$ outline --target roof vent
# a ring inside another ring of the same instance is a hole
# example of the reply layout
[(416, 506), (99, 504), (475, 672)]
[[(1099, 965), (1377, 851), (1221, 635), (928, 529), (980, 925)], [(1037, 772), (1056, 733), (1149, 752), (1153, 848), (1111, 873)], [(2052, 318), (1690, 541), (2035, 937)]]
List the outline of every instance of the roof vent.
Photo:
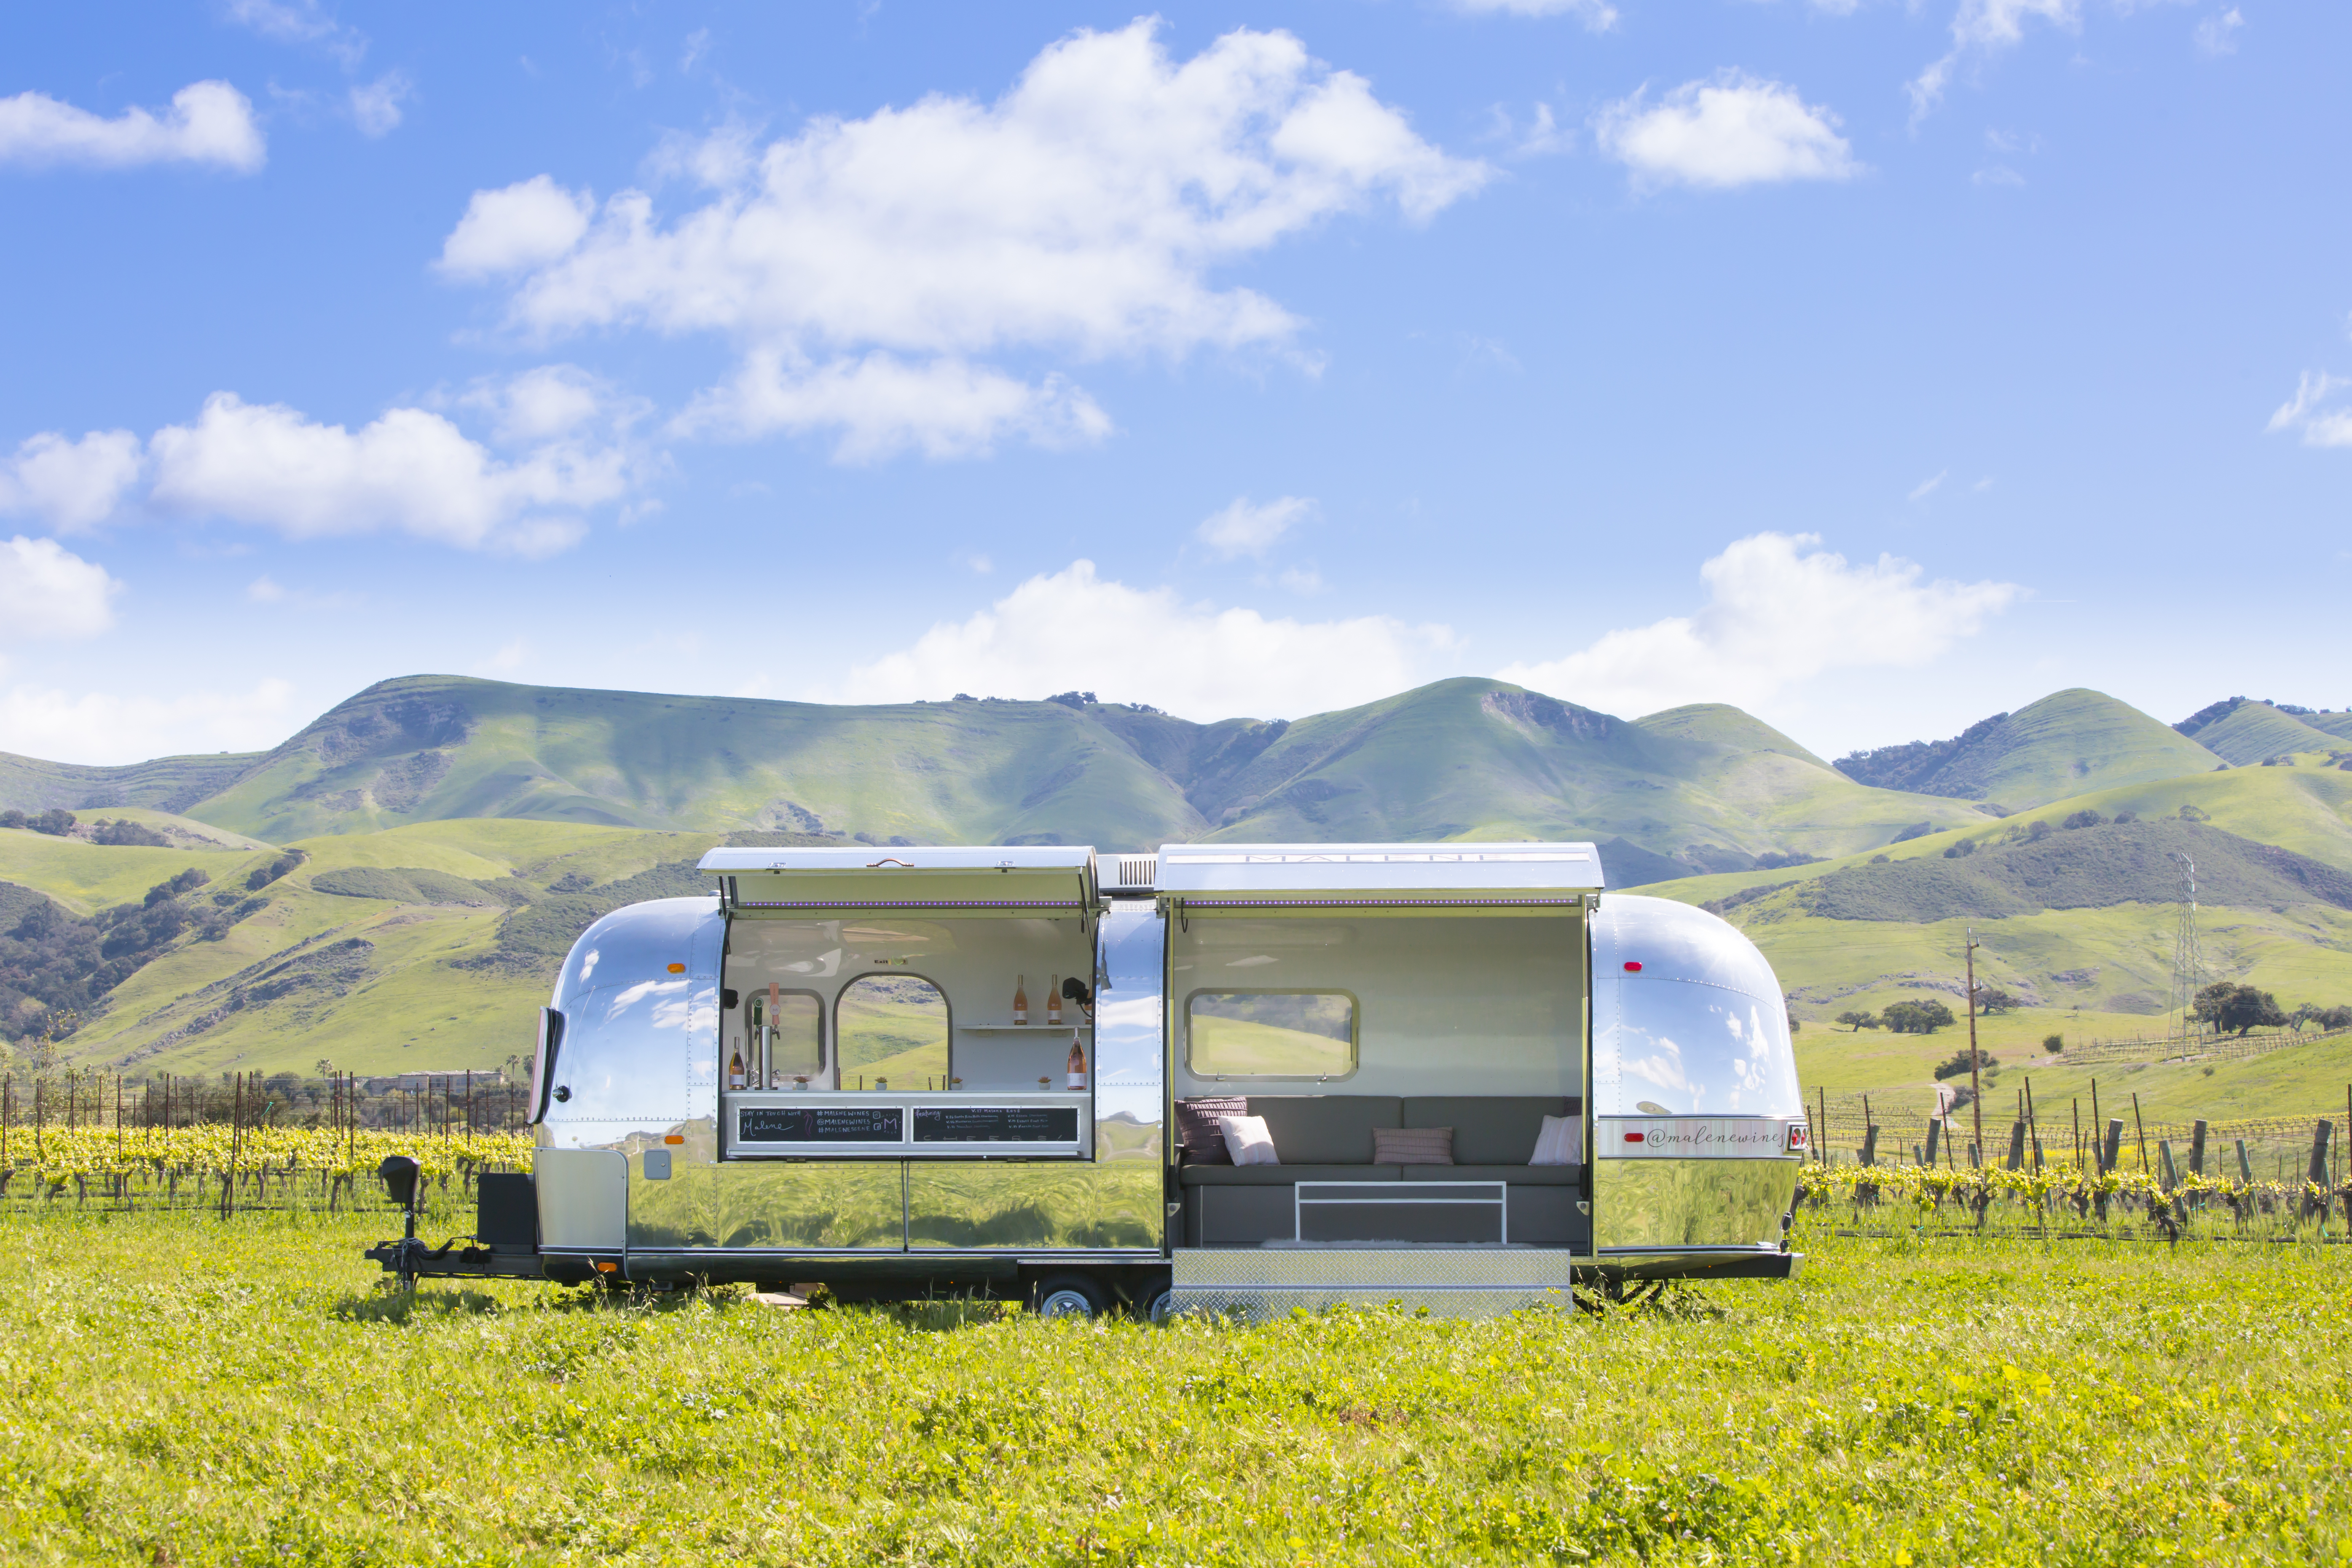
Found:
[(1146, 892), (1152, 889), (1156, 881), (1158, 858), (1157, 854), (1122, 855), (1104, 857), (1103, 883), (1106, 890), (1118, 892)]

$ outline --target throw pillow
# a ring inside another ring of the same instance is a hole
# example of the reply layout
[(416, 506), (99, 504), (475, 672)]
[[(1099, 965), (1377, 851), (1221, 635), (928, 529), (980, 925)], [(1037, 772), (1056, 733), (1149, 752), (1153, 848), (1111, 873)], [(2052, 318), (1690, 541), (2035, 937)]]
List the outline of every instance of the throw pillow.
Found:
[(1402, 1129), (1373, 1128), (1373, 1163), (1379, 1164), (1449, 1165), (1455, 1163), (1453, 1150), (1453, 1127)]
[(1232, 1164), (1219, 1121), (1219, 1117), (1245, 1115), (1248, 1108), (1245, 1096), (1216, 1096), (1176, 1100), (1175, 1107), (1179, 1146), (1184, 1164)]
[(1573, 1165), (1580, 1163), (1581, 1146), (1581, 1118), (1545, 1116), (1529, 1165)]
[(1260, 1165), (1273, 1166), (1280, 1163), (1264, 1117), (1227, 1115), (1217, 1119), (1233, 1164), (1239, 1166)]

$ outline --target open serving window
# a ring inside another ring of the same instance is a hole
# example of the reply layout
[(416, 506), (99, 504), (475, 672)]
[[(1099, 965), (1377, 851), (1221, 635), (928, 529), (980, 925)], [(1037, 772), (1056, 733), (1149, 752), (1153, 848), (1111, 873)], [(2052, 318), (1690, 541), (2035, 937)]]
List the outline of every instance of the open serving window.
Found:
[(700, 866), (719, 876), (728, 930), (719, 1042), (723, 1157), (1088, 1157), (1093, 1148), (1094, 1043), (1090, 1000), (1096, 981), (1097, 879), (1091, 848), (1059, 847), (713, 849)]

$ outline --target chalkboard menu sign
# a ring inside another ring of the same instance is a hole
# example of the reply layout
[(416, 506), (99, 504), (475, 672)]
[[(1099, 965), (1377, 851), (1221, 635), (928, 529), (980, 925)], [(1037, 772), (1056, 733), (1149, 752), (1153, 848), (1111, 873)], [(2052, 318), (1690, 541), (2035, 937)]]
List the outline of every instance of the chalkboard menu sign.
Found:
[(1076, 1143), (1078, 1137), (1078, 1111), (1075, 1106), (921, 1106), (915, 1109), (914, 1141), (919, 1143), (1041, 1142)]
[(739, 1112), (738, 1137), (743, 1142), (843, 1143), (900, 1142), (904, 1137), (904, 1108), (889, 1106), (845, 1105), (744, 1108)]

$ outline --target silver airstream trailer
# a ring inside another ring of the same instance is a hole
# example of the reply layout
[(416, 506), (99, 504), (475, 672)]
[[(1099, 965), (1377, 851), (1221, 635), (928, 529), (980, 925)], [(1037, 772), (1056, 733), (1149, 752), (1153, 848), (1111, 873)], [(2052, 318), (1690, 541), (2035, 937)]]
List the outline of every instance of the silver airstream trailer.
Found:
[(1050, 1312), (1246, 1310), (1401, 1300), (1454, 1313), (1506, 1310), (1591, 1285), (1677, 1277), (1787, 1277), (1796, 1261), (1784, 1238), (1806, 1133), (1781, 991), (1762, 955), (1730, 925), (1686, 904), (1604, 891), (1591, 844), (1167, 845), (1156, 855), (1101, 855), (1078, 847), (713, 849), (713, 895), (635, 904), (597, 920), (572, 948), (542, 1015), (530, 1089), (537, 1144), (530, 1173), (485, 1179), (472, 1246), (385, 1245), (370, 1255), (412, 1277), (505, 1275), (572, 1281), (823, 1283), (845, 1300), (965, 1293), (1019, 1298)]

